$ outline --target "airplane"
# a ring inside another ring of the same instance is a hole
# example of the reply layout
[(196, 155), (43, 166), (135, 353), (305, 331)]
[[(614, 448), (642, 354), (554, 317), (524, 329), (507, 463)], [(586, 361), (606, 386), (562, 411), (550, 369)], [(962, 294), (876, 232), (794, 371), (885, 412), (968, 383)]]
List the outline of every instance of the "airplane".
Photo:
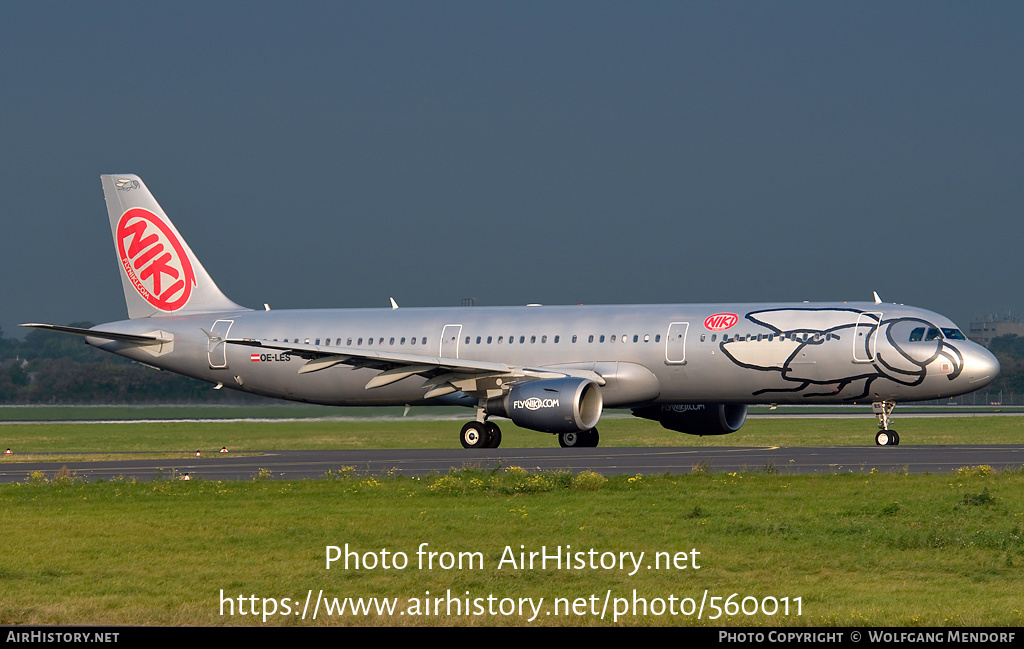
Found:
[(129, 319), (86, 328), (34, 323), (22, 325), (84, 336), (86, 343), (137, 362), (237, 390), (299, 402), (345, 406), (461, 405), (476, 409), (476, 416), (462, 427), (458, 437), (465, 449), (498, 448), (502, 431), (491, 418), (506, 418), (523, 428), (556, 435), (562, 448), (598, 446), (597, 426), (605, 408), (630, 409), (635, 416), (659, 422), (666, 429), (696, 435), (735, 433), (745, 422), (749, 404), (871, 404), (878, 421), (877, 446), (899, 445), (890, 414), (898, 402), (938, 399), (974, 391), (994, 381), (1001, 367), (989, 350), (967, 339), (951, 320), (927, 310), (875, 300), (871, 302), (482, 307), (400, 308), (397, 303), (376, 309), (256, 310), (237, 305), (222, 293), (138, 175), (118, 174), (101, 176)]

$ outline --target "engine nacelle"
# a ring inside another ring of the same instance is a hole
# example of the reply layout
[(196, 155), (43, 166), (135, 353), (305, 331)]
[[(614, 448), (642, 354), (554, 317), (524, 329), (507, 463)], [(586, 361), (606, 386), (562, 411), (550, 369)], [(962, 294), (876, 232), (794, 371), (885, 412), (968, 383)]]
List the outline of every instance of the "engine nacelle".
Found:
[(532, 381), (513, 386), (507, 394), (487, 400), (487, 414), (507, 417), (520, 427), (550, 433), (579, 432), (593, 429), (599, 421), (603, 407), (603, 398), (598, 384), (588, 379), (567, 377)]
[(639, 408), (632, 411), (635, 416), (657, 421), (667, 429), (693, 435), (720, 435), (735, 432), (744, 424), (747, 414), (747, 406), (742, 404), (674, 404)]

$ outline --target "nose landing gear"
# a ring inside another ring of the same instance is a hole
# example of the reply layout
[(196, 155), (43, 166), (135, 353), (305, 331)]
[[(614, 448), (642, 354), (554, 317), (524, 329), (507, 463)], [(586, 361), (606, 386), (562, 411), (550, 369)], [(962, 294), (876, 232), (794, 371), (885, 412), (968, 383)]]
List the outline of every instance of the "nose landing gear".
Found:
[(897, 403), (890, 401), (872, 402), (873, 412), (878, 419), (878, 424), (879, 430), (875, 437), (876, 445), (881, 446), (892, 446), (899, 445), (899, 436), (897, 432), (889, 427), (893, 420), (890, 416), (891, 412), (895, 407)]

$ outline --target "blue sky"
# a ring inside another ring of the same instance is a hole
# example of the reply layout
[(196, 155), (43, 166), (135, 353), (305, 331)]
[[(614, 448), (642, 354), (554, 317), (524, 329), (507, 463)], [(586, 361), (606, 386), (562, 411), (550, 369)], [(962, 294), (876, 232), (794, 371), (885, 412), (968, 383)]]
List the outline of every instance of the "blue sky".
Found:
[(238, 303), (259, 308), (385, 306), (392, 295), (404, 306), (458, 305), (467, 296), (481, 304), (864, 300), (877, 290), (884, 299), (935, 309), (966, 327), (972, 317), (990, 313), (1024, 314), (1024, 296), (1019, 286), (1024, 208), (1024, 46), (1021, 3), (866, 2), (353, 2), (5, 3), (0, 10), (0, 69), (3, 103), (0, 137), (1, 326), (8, 337), (20, 322), (110, 321), (127, 317), (99, 181), (100, 173), (139, 173), (224, 292)]

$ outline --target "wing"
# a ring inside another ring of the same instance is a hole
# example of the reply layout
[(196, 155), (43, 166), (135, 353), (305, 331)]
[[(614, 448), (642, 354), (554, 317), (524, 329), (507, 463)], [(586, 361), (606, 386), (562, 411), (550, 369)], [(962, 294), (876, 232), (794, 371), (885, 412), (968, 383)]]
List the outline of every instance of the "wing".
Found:
[(288, 352), (308, 361), (297, 371), (301, 374), (319, 371), (341, 365), (382, 370), (365, 385), (366, 390), (381, 387), (415, 375), (427, 377), (425, 398), (433, 398), (456, 392), (462, 392), (482, 398), (500, 396), (504, 390), (518, 382), (570, 376), (589, 379), (602, 386), (606, 381), (597, 373), (589, 370), (568, 368), (520, 367), (495, 362), (340, 347), (328, 347), (305, 343), (289, 343), (251, 339), (224, 339), (226, 343)]

